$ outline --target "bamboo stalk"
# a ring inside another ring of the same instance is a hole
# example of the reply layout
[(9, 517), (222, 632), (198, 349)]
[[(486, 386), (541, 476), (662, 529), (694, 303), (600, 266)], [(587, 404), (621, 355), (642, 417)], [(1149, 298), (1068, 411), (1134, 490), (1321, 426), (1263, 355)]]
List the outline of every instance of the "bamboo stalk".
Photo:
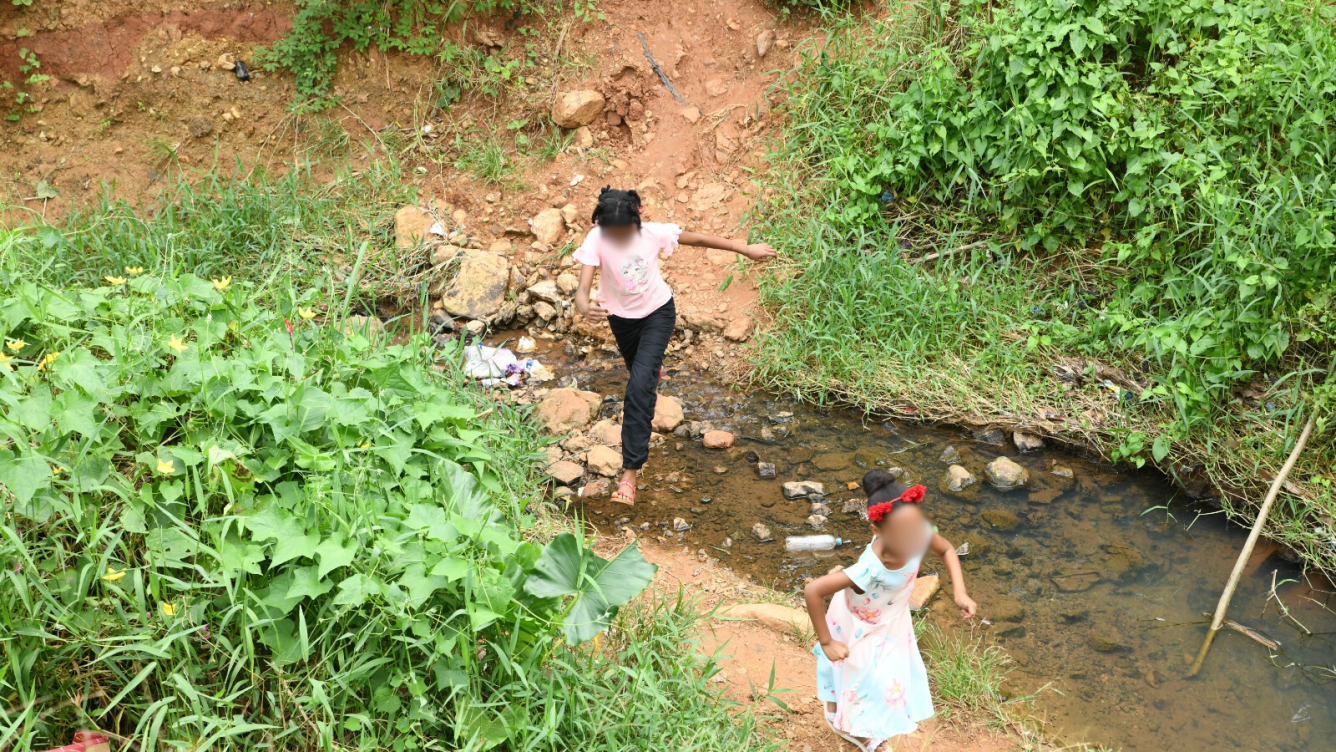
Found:
[(1258, 513), (1257, 518), (1241, 551), (1215, 611), (1210, 628), (1194, 661), (1187, 674), (1189, 678), (1197, 675), (1200, 671), (1213, 640), (1224, 622), (1227, 610), (1243, 571), (1264, 527), (1272, 505), (1311, 435), (1314, 426), (1315, 416), (1310, 415), (1292, 451), (1271, 486)]

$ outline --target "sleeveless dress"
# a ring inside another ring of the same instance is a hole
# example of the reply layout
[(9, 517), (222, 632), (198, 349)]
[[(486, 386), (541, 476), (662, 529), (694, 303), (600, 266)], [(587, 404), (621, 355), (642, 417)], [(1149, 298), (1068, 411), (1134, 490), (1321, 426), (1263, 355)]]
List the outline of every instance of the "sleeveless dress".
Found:
[(927, 674), (916, 642), (909, 607), (910, 596), (925, 550), (897, 570), (887, 570), (869, 544), (855, 564), (843, 571), (863, 593), (847, 588), (834, 596), (826, 617), (832, 638), (848, 645), (848, 658), (835, 663), (828, 660), (818, 643), (812, 650), (817, 659), (818, 696), (821, 701), (838, 703), (832, 723), (833, 727), (857, 738), (884, 739), (915, 732), (918, 722), (934, 716)]

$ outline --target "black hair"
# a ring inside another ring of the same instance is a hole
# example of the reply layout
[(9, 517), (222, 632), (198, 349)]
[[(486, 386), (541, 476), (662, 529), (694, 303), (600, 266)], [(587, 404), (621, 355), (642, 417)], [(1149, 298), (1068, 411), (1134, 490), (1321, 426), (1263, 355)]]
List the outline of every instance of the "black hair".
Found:
[[(876, 505), (896, 499), (909, 488), (898, 481), (897, 476), (885, 470), (875, 469), (865, 474), (862, 483), (864, 492), (868, 497), (868, 509)], [(886, 519), (901, 507), (912, 502), (902, 501), (895, 502), (882, 519)]]
[(639, 229), (641, 228), (641, 200), (636, 190), (617, 190), (606, 186), (601, 189), (591, 218), (592, 222), (601, 226), (625, 226), (633, 224)]

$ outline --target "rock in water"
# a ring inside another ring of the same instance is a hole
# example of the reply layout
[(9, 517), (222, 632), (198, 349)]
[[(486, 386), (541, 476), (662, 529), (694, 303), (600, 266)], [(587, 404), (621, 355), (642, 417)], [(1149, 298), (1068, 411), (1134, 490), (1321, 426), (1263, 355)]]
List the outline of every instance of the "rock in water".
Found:
[(947, 470), (942, 482), (942, 490), (953, 493), (959, 493), (977, 483), (976, 477), (961, 465), (953, 464)]
[(1025, 486), (1029, 479), (1028, 471), (1007, 457), (999, 457), (986, 466), (986, 475), (988, 480), (992, 485), (1000, 490), (1011, 490)]
[(915, 611), (919, 610), (931, 600), (938, 592), (940, 588), (940, 580), (938, 575), (923, 575), (916, 579), (910, 594), (910, 610)]
[(733, 434), (729, 432), (720, 430), (713, 430), (703, 434), (702, 439), (705, 448), (712, 449), (727, 449), (732, 447), (735, 442), (735, 438)]
[(441, 307), (453, 315), (471, 319), (485, 319), (497, 313), (504, 302), (509, 278), (509, 262), (504, 256), (485, 252), (469, 252), (463, 256), (457, 277), (446, 289), (441, 300)]
[(596, 417), (602, 398), (596, 393), (567, 388), (552, 390), (537, 407), (534, 414), (537, 420), (552, 434), (562, 434), (585, 427)]
[(605, 102), (603, 95), (595, 90), (580, 90), (560, 94), (553, 107), (551, 116), (554, 123), (563, 128), (572, 129), (590, 124), (604, 110)]
[(684, 420), (684, 412), (680, 401), (675, 397), (659, 395), (656, 402), (652, 425), (653, 430), (664, 433), (673, 432)]
[(415, 248), (432, 236), (431, 230), (436, 221), (428, 211), (417, 206), (408, 205), (401, 208), (394, 214), (394, 221), (396, 248), (406, 250)]
[(1092, 634), (1087, 637), (1087, 645), (1093, 650), (1103, 653), (1109, 653), (1124, 651), (1127, 647), (1114, 638), (1104, 635)]
[(529, 223), (535, 236), (538, 241), (550, 246), (558, 244), (566, 229), (565, 222), (560, 210), (555, 208), (545, 208), (532, 218)]
[(784, 498), (792, 500), (793, 499), (805, 498), (813, 495), (824, 496), (824, 487), (822, 483), (810, 481), (791, 481), (783, 484), (782, 491)]
[(768, 527), (763, 524), (758, 522), (752, 528), (752, 532), (758, 541), (763, 542), (769, 542), (774, 540)]
[(564, 486), (568, 486), (573, 484), (583, 477), (584, 471), (578, 464), (568, 461), (562, 460), (553, 463), (547, 467), (547, 472), (553, 479), (557, 483)]
[(819, 530), (824, 527), (824, 526), (828, 518), (813, 513), (806, 518), (806, 524), (814, 530)]
[(961, 456), (958, 450), (953, 446), (947, 446), (942, 452), (939, 458), (940, 461), (949, 465), (958, 465), (961, 461)]
[(984, 614), (996, 622), (1018, 622), (1022, 620), (1025, 613), (1024, 606), (1014, 598), (1004, 597), (990, 598), (987, 607), (988, 613)]
[(987, 427), (973, 432), (973, 438), (980, 442), (999, 446), (1005, 444), (1005, 434), (1000, 428), (994, 427)]
[(767, 480), (775, 479), (776, 475), (776, 468), (773, 463), (763, 462), (758, 462), (756, 466), (756, 470), (759, 478)]
[(767, 29), (758, 34), (756, 41), (756, 47), (758, 56), (763, 58), (773, 46), (776, 38), (775, 31)]
[(980, 517), (991, 526), (999, 530), (1008, 531), (1012, 530), (1020, 524), (1019, 518), (1014, 514), (1004, 510), (994, 509), (990, 509), (981, 513)]
[(1024, 452), (1036, 451), (1045, 447), (1045, 442), (1041, 437), (1022, 431), (1013, 431), (1013, 441), (1019, 451)]
[(1070, 479), (1074, 478), (1074, 473), (1071, 468), (1061, 465), (1054, 464), (1050, 471), (1052, 475), (1066, 479)]
[(841, 453), (825, 453), (814, 457), (813, 464), (819, 471), (832, 472), (843, 470), (849, 467), (851, 463), (851, 459), (850, 455)]
[(587, 454), (586, 461), (590, 471), (604, 477), (614, 477), (621, 473), (622, 456), (620, 452), (607, 446), (600, 445), (591, 448)]

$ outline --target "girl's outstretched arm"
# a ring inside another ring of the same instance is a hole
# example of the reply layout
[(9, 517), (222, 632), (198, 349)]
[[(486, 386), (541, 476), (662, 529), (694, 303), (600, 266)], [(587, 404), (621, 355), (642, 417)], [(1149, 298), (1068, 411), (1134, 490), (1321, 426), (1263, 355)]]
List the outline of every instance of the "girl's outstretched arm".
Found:
[(714, 235), (684, 231), (680, 235), (678, 243), (682, 244), (731, 251), (753, 260), (763, 260), (776, 256), (775, 248), (766, 243), (749, 244)]
[(818, 639), (827, 658), (833, 662), (843, 660), (848, 654), (848, 649), (844, 642), (833, 640), (826, 622), (826, 613), (825, 598), (853, 585), (851, 579), (842, 572), (836, 572), (809, 581), (804, 589), (806, 607)]
[(961, 609), (962, 616), (967, 619), (973, 618), (976, 614), (978, 609), (977, 603), (968, 596), (958, 556), (952, 543), (938, 534), (934, 534), (929, 547), (943, 562), (951, 579), (953, 590), (953, 598), (955, 602)]

